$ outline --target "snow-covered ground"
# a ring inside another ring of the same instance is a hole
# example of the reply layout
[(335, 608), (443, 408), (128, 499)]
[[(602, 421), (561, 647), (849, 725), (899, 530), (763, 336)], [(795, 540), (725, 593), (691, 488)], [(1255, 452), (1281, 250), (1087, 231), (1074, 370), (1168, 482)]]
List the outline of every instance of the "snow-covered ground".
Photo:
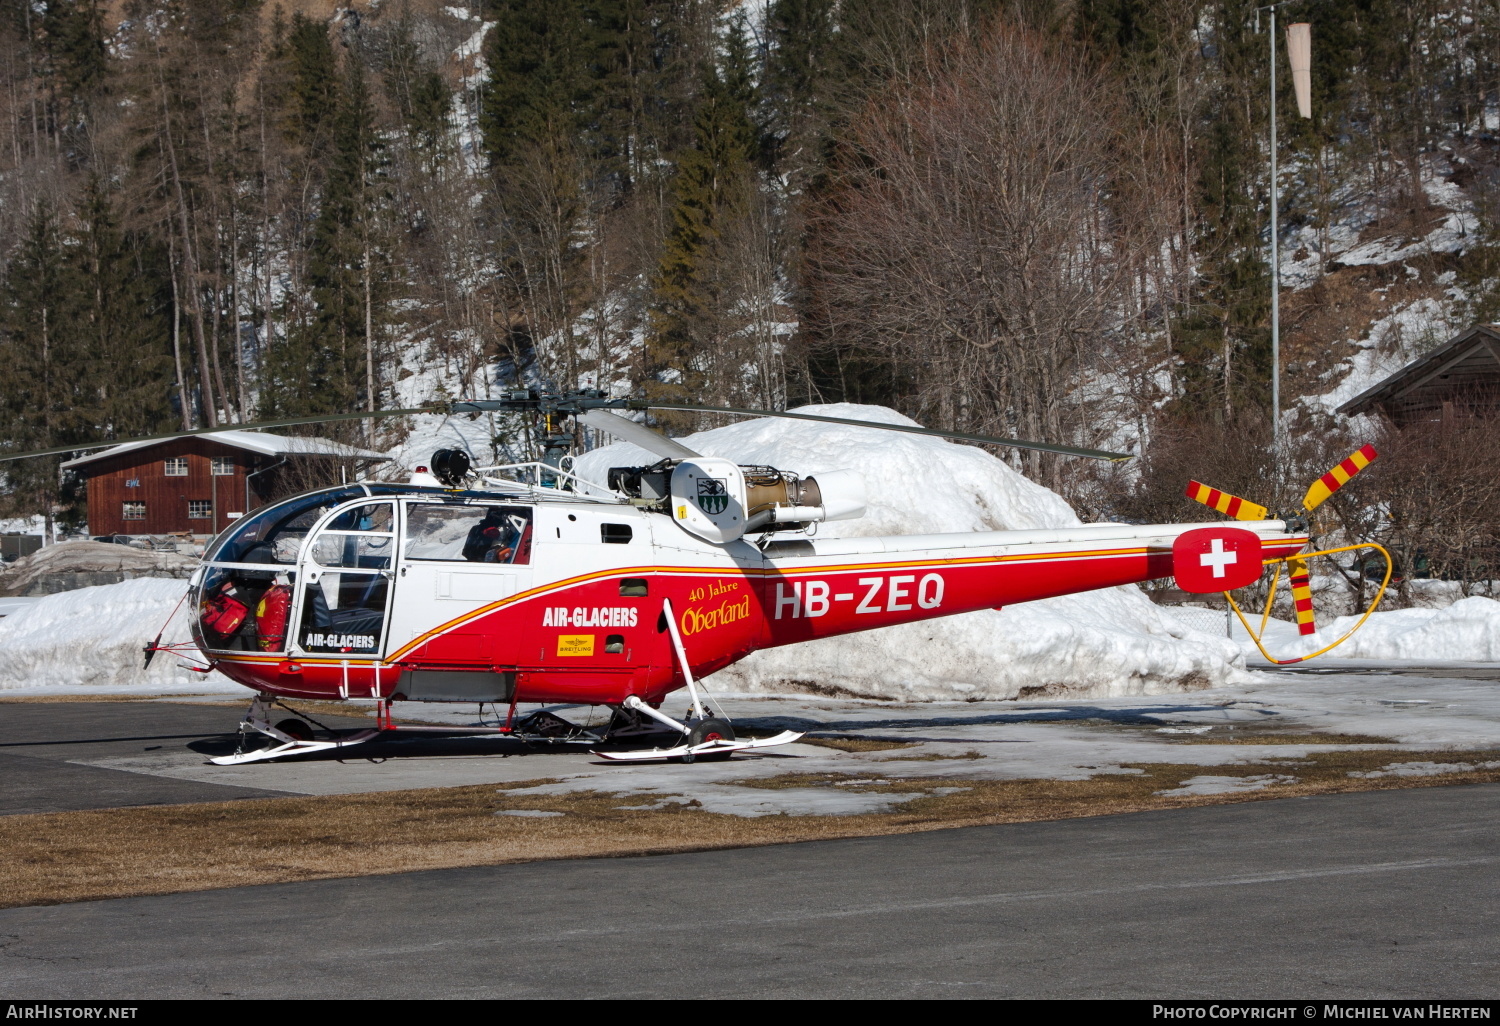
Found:
[[(1407, 661), (1439, 666), (1451, 662), (1500, 662), (1500, 602), (1482, 596), (1458, 599), (1441, 608), (1412, 608), (1375, 612), (1356, 633), (1329, 654), (1332, 659), (1347, 660)], [(1340, 616), (1324, 624), (1314, 636), (1300, 637), (1293, 622), (1271, 618), (1262, 641), (1271, 655), (1279, 659), (1305, 655), (1324, 647), (1347, 634), (1358, 621), (1359, 616)], [(1248, 658), (1255, 660), (1259, 652), (1237, 619), (1227, 625), (1224, 613), (1203, 608), (1170, 608), (1169, 614), (1200, 631), (1232, 636)], [(1258, 624), (1258, 617), (1249, 617), (1253, 626)]]

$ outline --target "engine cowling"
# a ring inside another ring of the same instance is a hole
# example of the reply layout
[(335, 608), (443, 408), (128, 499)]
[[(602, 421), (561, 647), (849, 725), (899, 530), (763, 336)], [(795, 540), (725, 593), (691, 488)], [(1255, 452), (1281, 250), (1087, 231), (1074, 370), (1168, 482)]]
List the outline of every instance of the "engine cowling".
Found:
[(745, 476), (740, 467), (732, 461), (709, 457), (681, 461), (672, 471), (670, 489), (670, 511), (675, 521), (687, 531), (705, 540), (719, 544), (735, 541), (745, 533), (747, 520), (747, 498)]
[(619, 467), (609, 469), (609, 485), (625, 494), (653, 505), (660, 501), (676, 523), (691, 534), (716, 544), (728, 544), (749, 533), (799, 528), (810, 523), (855, 519), (863, 515), (866, 507), (866, 487), (862, 475), (848, 470), (827, 471), (805, 478), (769, 467), (738, 465), (729, 460), (711, 457), (699, 457), (642, 468)]

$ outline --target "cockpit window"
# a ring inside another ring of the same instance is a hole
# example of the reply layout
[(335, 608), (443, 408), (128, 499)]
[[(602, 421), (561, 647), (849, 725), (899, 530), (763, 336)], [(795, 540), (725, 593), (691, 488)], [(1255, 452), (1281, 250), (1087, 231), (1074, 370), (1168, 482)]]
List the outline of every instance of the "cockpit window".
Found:
[(390, 568), (394, 551), (394, 505), (388, 502), (362, 505), (340, 513), (323, 528), (312, 543), (310, 553), (312, 560), (323, 567), (381, 570)]
[(531, 508), (522, 506), (412, 504), (407, 507), (404, 558), (415, 560), (435, 560), (522, 564), (529, 564), (532, 532)]
[(388, 503), (373, 503), (351, 508), (343, 512), (333, 519), (326, 529), (333, 531), (358, 532), (390, 532), (393, 528), (393, 506)]

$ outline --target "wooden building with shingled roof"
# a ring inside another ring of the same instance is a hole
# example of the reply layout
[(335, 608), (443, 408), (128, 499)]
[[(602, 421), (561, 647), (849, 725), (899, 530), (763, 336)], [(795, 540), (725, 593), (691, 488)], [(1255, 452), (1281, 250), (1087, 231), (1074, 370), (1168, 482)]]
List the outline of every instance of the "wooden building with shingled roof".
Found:
[(128, 442), (62, 463), (62, 467), (87, 478), (90, 533), (96, 536), (213, 535), (260, 506), (308, 486), (312, 477), (332, 471), (334, 484), (342, 473), (361, 474), (365, 468), (388, 459), (385, 455), (321, 438), (282, 436), (267, 432), (228, 429), (211, 433), (149, 441)]
[(1407, 365), (1339, 407), (1338, 412), (1347, 415), (1382, 413), (1400, 429), (1415, 424), (1450, 421), (1457, 417), (1488, 416), (1500, 413), (1500, 324), (1475, 325)]

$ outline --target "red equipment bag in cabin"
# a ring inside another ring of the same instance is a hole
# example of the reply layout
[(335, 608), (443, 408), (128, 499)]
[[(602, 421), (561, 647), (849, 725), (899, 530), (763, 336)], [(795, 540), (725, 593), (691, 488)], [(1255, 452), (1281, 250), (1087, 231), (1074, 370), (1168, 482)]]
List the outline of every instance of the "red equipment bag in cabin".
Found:
[(255, 611), (255, 619), (259, 648), (264, 651), (279, 651), (284, 648), (291, 598), (291, 586), (278, 584), (271, 587), (265, 592)]
[(203, 600), (200, 609), (200, 622), (206, 629), (220, 635), (229, 636), (237, 632), (243, 624), (249, 612), (245, 604), (239, 601), (233, 593), (232, 585), (227, 585), (217, 593)]

